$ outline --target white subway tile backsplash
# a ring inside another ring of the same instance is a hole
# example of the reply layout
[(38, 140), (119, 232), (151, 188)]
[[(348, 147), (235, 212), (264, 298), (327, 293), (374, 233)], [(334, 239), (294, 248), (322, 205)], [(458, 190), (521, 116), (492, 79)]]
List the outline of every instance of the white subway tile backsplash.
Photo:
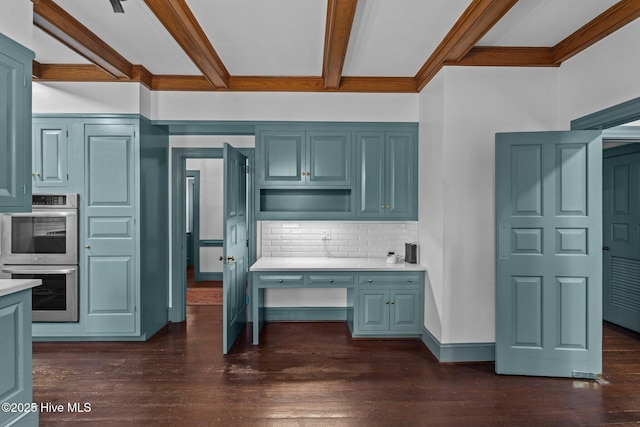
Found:
[[(321, 221), (317, 222), (263, 221), (258, 226), (261, 251), (262, 256), (326, 256), (325, 250), (332, 256), (339, 257), (385, 257), (388, 251), (392, 251), (399, 255), (404, 255), (404, 242), (418, 242), (418, 222), (354, 222)], [(322, 238), (325, 234), (329, 237), (325, 242)]]

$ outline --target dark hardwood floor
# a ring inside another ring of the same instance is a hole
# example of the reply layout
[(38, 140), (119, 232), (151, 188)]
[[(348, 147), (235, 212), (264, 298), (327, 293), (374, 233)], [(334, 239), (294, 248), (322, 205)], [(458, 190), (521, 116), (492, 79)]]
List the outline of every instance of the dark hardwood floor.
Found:
[(604, 339), (604, 373), (602, 381), (500, 376), (495, 374), (493, 364), (440, 365), (419, 341), (352, 341), (344, 323), (269, 323), (265, 327), (260, 346), (251, 346), (250, 330), (242, 336), (227, 357), (221, 354), (222, 328), (222, 308), (218, 306), (189, 306), (187, 323), (171, 325), (145, 343), (34, 343), (34, 401), (66, 405), (70, 402), (91, 403), (91, 411), (82, 413), (40, 413), (41, 426), (70, 426), (82, 424), (93, 426), (492, 426), (572, 426), (640, 423), (640, 335), (606, 324)]
[(187, 288), (222, 288), (223, 284), (222, 281), (215, 280), (209, 281), (201, 281), (195, 282), (194, 265), (187, 265), (187, 273), (186, 282)]

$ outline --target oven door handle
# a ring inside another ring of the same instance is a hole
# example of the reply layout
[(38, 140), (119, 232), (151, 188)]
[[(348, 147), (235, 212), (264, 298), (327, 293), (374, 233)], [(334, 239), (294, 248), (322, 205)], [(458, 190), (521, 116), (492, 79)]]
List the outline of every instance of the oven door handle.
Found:
[(6, 273), (15, 274), (69, 274), (75, 271), (72, 269), (53, 269), (47, 270), (43, 269), (41, 270), (19, 269), (21, 268), (15, 269), (6, 266), (2, 267), (2, 271)]

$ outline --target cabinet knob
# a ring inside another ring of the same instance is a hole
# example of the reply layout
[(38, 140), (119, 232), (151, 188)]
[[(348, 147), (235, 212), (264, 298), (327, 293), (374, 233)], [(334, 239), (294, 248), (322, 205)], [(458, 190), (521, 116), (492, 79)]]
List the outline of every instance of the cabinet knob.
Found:
[(220, 256), (219, 259), (221, 261), (223, 261), (223, 256)]
[(389, 299), (385, 300), (385, 304), (389, 304), (389, 300), (387, 300)]
[(333, 279), (329, 279), (329, 282), (332, 283), (335, 281)]
[(278, 279), (278, 282), (281, 283), (284, 281), (282, 279)]
[(371, 278), (367, 280), (369, 281), (367, 282), (372, 283), (373, 281), (373, 279)]
[(390, 208), (390, 204), (388, 204), (387, 203), (386, 208)]
[(34, 172), (31, 174), (35, 177), (41, 176), (40, 175), (40, 173), (38, 172)]
[(390, 303), (393, 304), (395, 303), (394, 300), (391, 300)]
[(414, 281), (412, 279), (408, 279), (408, 282), (411, 283)]
[(384, 203), (383, 205), (382, 203), (381, 208), (384, 209), (385, 207)]
[(84, 247), (85, 249), (89, 249), (92, 247), (89, 245), (85, 245)]

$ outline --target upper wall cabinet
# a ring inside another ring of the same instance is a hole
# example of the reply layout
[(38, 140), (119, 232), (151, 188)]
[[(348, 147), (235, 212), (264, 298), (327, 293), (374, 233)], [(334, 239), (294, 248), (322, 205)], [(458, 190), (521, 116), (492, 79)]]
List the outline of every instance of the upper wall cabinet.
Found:
[(54, 123), (38, 124), (34, 123), (33, 130), (33, 192), (36, 193), (39, 188), (48, 188), (53, 187), (57, 189), (67, 189), (69, 185), (68, 154), (68, 131), (66, 123)]
[(306, 131), (266, 130), (259, 132), (258, 182), (261, 187), (278, 186), (298, 186), (302, 185), (323, 186), (350, 186), (352, 179), (352, 149), (351, 132), (337, 131)]
[(43, 115), (34, 115), (32, 130), (33, 141), (32, 148), (33, 153), (31, 174), (33, 193), (77, 193), (82, 194), (84, 190), (84, 146), (82, 138), (83, 130), (83, 121), (72, 117), (54, 117)]
[(418, 149), (415, 132), (407, 131), (398, 131), (392, 132), (377, 131), (373, 132), (356, 132), (356, 139), (358, 166), (356, 213), (356, 217), (364, 218), (417, 220), (417, 182), (418, 178), (417, 167)]
[(32, 61), (35, 55), (29, 50), (0, 33), (0, 212), (10, 212), (31, 211), (31, 105)]
[(262, 126), (257, 129), (256, 144), (257, 189), (256, 194), (256, 219), (263, 220), (337, 220), (370, 219), (417, 220), (417, 125), (404, 123), (294, 123)]

